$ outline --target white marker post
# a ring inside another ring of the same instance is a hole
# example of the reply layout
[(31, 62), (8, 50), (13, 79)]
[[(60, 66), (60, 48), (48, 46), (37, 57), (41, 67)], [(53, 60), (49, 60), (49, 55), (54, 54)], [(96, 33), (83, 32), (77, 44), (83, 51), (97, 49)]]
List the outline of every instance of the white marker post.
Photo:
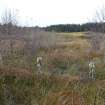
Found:
[(89, 77), (90, 79), (95, 80), (95, 63), (92, 61), (90, 61), (89, 66)]
[(38, 72), (40, 72), (41, 74), (42, 62), (42, 57), (37, 57), (37, 64)]

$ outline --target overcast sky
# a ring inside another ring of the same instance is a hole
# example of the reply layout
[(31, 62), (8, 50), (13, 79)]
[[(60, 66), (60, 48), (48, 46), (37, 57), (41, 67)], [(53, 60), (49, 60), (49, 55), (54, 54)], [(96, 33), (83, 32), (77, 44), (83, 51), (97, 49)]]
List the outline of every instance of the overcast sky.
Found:
[(105, 5), (105, 0), (0, 0), (0, 15), (2, 14), (4, 10), (9, 8), (12, 9), (16, 10), (16, 11), (18, 15), (17, 17), (18, 17), (19, 24), (24, 25), (37, 26), (35, 25), (41, 26), (45, 26), (53, 24), (62, 24), (81, 23), (85, 23), (89, 21), (91, 21), (92, 17), (95, 15), (95, 11), (97, 10), (104, 5)]

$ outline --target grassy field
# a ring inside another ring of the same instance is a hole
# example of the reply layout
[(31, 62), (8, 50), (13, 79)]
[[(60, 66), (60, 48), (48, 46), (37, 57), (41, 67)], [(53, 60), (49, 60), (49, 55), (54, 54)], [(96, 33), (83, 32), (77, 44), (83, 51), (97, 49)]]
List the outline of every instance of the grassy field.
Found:
[[(92, 35), (97, 35), (97, 33), (86, 32), (68, 33), (52, 33), (40, 32), (42, 33), (37, 33), (42, 38), (38, 41), (41, 43), (38, 43), (46, 46), (40, 46), (35, 52), (31, 52), (31, 50), (33, 51), (34, 47), (35, 46), (31, 46), (34, 41), (34, 34), (27, 38), (24, 35), (24, 38), (12, 38), (3, 37), (1, 38), (0, 47), (4, 51), (2, 56), (3, 62), (0, 66), (0, 105), (104, 105), (105, 103), (105, 67), (104, 46), (103, 48), (104, 43), (100, 44), (100, 48), (102, 47), (102, 49), (95, 50), (91, 49), (92, 45), (90, 40), (92, 40)], [(91, 80), (87, 77), (88, 75), (89, 70), (88, 66), (89, 62), (90, 59), (94, 60), (96, 67), (96, 69), (95, 80)], [(42, 66), (42, 73), (37, 73), (36, 60), (37, 55), (38, 56), (42, 56), (43, 57)], [(81, 74), (85, 76), (85, 78), (81, 78), (80, 76)], [(13, 45), (11, 45), (11, 39), (12, 39)], [(42, 36), (46, 34), (46, 37)], [(31, 45), (29, 46), (27, 48), (27, 45)], [(54, 37), (51, 36), (53, 35)]]

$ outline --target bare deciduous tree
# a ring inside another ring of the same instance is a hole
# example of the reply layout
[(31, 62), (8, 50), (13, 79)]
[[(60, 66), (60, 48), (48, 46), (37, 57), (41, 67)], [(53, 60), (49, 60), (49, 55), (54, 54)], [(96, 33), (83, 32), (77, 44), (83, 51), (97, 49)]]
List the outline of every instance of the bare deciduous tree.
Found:
[(95, 19), (97, 22), (101, 22), (101, 23), (105, 22), (105, 9), (104, 5), (101, 9), (96, 11), (96, 14)]
[[(105, 6), (103, 6), (98, 10), (96, 12), (93, 20), (96, 24), (95, 25), (95, 30), (96, 32), (85, 34), (88, 36), (88, 40), (91, 46), (90, 50), (93, 52), (98, 52), (96, 51), (100, 52), (98, 51), (102, 50), (102, 46), (101, 46), (105, 39), (105, 35), (103, 34), (105, 31)], [(95, 31), (93, 29), (90, 30)]]
[(7, 10), (5, 10), (1, 18), (1, 21), (3, 25), (1, 30), (4, 34), (11, 35), (13, 33), (14, 29), (14, 28), (17, 24), (16, 16), (16, 12), (9, 9)]
[(99, 26), (97, 27), (100, 29), (96, 30), (104, 33), (105, 31), (105, 6), (101, 6), (103, 7), (101, 8), (100, 9), (96, 11), (94, 19), (95, 22), (98, 23)]

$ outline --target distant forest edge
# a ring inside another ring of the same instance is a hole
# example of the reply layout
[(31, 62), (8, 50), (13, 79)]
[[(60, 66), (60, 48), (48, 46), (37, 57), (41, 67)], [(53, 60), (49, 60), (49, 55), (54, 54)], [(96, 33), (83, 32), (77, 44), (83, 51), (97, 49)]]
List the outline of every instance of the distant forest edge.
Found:
[(42, 28), (46, 31), (50, 31), (59, 32), (81, 32), (88, 31), (101, 32), (105, 32), (105, 23), (87, 23), (83, 24), (79, 25), (81, 24), (65, 24), (53, 25)]
[(105, 23), (86, 23), (84, 24), (64, 24), (52, 25), (44, 27), (35, 26), (37, 27), (33, 26), (35, 27), (30, 27), (26, 26), (28, 27), (23, 27), (11, 24), (5, 24), (1, 25), (0, 23), (0, 34), (3, 33), (1, 34), (5, 34), (9, 35), (13, 34), (17, 35), (15, 34), (20, 34), (24, 33), (24, 34), (29, 32), (30, 31), (36, 31), (34, 32), (42, 30), (44, 31), (53, 32), (83, 32), (87, 31), (100, 32), (105, 33)]

